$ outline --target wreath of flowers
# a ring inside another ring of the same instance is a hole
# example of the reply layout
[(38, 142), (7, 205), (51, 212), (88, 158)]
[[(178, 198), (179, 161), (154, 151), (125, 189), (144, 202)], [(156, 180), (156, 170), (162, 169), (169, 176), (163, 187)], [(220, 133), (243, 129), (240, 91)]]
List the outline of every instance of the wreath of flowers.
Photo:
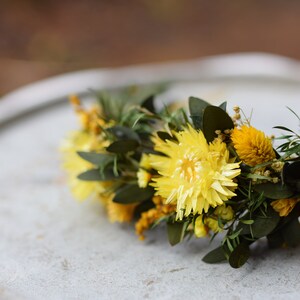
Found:
[[(189, 113), (174, 105), (166, 106), (158, 112), (154, 105), (154, 95), (136, 88), (132, 88), (117, 94), (98, 93), (98, 102), (86, 110), (77, 96), (71, 96), (70, 100), (80, 120), (81, 128), (69, 134), (62, 144), (64, 167), (68, 174), (70, 188), (75, 198), (83, 200), (93, 196), (102, 203), (111, 222), (128, 222), (135, 221), (135, 231), (140, 240), (145, 239), (145, 232), (161, 224), (166, 224), (168, 238), (171, 245), (175, 245), (188, 237), (209, 237), (213, 239), (218, 233), (222, 233), (223, 238), (220, 246), (207, 254), (202, 260), (208, 263), (215, 263), (226, 259), (232, 267), (237, 268), (243, 265), (251, 255), (250, 246), (260, 239), (266, 238), (270, 248), (286, 246), (294, 247), (300, 243), (300, 227), (299, 223), (300, 207), (300, 136), (290, 129), (282, 126), (274, 127), (286, 133), (276, 139), (282, 143), (274, 150), (273, 145), (273, 137), (268, 137), (261, 131), (251, 126), (249, 120), (245, 117), (241, 118), (242, 110), (235, 106), (232, 118), (226, 113), (226, 101), (219, 106), (214, 106), (201, 99), (193, 97), (189, 98)], [(300, 120), (296, 113), (290, 109), (293, 114)]]

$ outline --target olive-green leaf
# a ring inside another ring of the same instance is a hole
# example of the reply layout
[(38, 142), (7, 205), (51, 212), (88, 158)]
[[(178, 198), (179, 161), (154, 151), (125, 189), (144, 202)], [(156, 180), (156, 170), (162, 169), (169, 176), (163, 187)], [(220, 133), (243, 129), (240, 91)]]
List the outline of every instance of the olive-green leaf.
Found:
[(226, 260), (225, 252), (223, 248), (223, 246), (221, 246), (211, 251), (205, 255), (202, 259), (202, 261), (206, 262), (211, 264), (220, 262)]
[(269, 248), (278, 248), (282, 246), (284, 242), (284, 238), (281, 232), (281, 230), (277, 231), (268, 235), (267, 237), (268, 243)]
[(237, 246), (230, 255), (229, 258), (229, 262), (230, 266), (234, 268), (238, 268), (244, 265), (247, 261), (250, 256), (250, 251), (249, 247), (246, 243), (242, 243), (238, 245)]
[(154, 194), (154, 192), (153, 188), (149, 187), (145, 188), (141, 188), (137, 185), (133, 184), (127, 184), (117, 190), (114, 199), (113, 197), (113, 202), (123, 204), (128, 204), (142, 202), (148, 200), (152, 198)]
[(286, 226), (284, 226), (282, 230), (283, 236), (285, 241), (288, 246), (293, 247), (298, 246), (300, 243), (300, 225), (298, 219), (298, 217), (294, 217)]
[(221, 108), (214, 106), (207, 106), (204, 111), (203, 118), (203, 132), (207, 141), (208, 142), (212, 142), (217, 135), (216, 136), (215, 130), (219, 130), (223, 131), (227, 129), (232, 129), (234, 126), (233, 122), (229, 115)]
[(264, 183), (262, 184), (258, 184), (254, 186), (254, 190), (260, 193), (262, 193), (263, 192), (265, 197), (276, 200), (277, 199), (289, 198), (290, 197), (294, 194), (293, 190), (288, 186), (287, 185), (283, 185), (280, 183), (275, 183), (277, 184), (271, 183)]
[(114, 175), (113, 171), (109, 169), (101, 171), (98, 169), (90, 169), (78, 175), (77, 178), (84, 181), (106, 181), (110, 180), (115, 179), (118, 177)]
[(227, 101), (224, 102), (219, 105), (220, 108), (226, 112), (227, 105)]
[(114, 126), (108, 129), (108, 132), (110, 132), (119, 140), (129, 140), (127, 139), (133, 140), (140, 141), (139, 135), (133, 130), (127, 127), (116, 125), (118, 126)]
[(201, 129), (202, 131), (203, 123), (203, 114), (206, 107), (210, 105), (209, 103), (201, 99), (194, 97), (189, 97), (189, 108), (190, 116), (192, 119), (194, 126), (197, 129)]
[(168, 133), (164, 131), (158, 131), (157, 134), (160, 139), (164, 141), (167, 140), (176, 140), (176, 138), (172, 136)]
[(179, 222), (169, 221), (167, 224), (167, 230), (169, 243), (173, 246), (179, 243), (183, 240), (185, 234), (186, 226), (186, 222)]
[(269, 206), (267, 211), (266, 216), (262, 215), (258, 215), (255, 219), (254, 217), (254, 222), (251, 226), (254, 239), (255, 238), (261, 238), (271, 234), (278, 224), (280, 220), (280, 216), (277, 212), (273, 210), (273, 208)]
[(104, 166), (108, 164), (114, 160), (114, 156), (109, 154), (98, 153), (92, 152), (88, 152), (78, 151), (77, 153), (80, 157), (89, 162), (97, 166)]
[(285, 164), (282, 173), (283, 181), (290, 186), (296, 189), (297, 192), (300, 192), (300, 161), (299, 161), (289, 164)]
[(142, 102), (141, 107), (145, 108), (149, 111), (153, 113), (155, 113), (154, 99), (154, 95), (151, 95), (148, 97)]
[(125, 153), (136, 150), (139, 146), (139, 142), (135, 140), (131, 139), (126, 139), (128, 140), (121, 140), (114, 142), (107, 147), (106, 149), (108, 152), (117, 153)]

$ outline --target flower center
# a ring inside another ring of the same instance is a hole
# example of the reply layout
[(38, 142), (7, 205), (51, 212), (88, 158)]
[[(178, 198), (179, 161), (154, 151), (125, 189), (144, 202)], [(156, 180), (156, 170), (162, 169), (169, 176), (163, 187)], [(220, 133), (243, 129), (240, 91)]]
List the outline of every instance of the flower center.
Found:
[(194, 181), (195, 179), (199, 179), (199, 172), (201, 168), (201, 163), (194, 157), (185, 156), (185, 157), (177, 162), (177, 166), (176, 170), (179, 174), (180, 172), (180, 178), (184, 179), (190, 182)]

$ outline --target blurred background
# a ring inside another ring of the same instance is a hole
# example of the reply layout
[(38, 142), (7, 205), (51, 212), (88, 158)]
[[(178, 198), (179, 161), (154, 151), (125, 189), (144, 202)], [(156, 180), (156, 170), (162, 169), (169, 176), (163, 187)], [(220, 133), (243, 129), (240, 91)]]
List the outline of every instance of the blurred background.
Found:
[(82, 69), (116, 67), (135, 64), (193, 59), (211, 55), (251, 51), (268, 52), (300, 59), (300, 0), (245, 0), (231, 1), (221, 0), (217, 1), (201, 0), (83, 0), (0, 0), (0, 96), (27, 83), (51, 76)]

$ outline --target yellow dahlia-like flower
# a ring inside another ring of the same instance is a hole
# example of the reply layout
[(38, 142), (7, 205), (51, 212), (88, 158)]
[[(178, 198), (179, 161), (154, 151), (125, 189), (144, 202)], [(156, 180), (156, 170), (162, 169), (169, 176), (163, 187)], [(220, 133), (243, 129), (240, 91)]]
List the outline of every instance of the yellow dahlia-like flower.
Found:
[(284, 217), (288, 215), (293, 209), (299, 200), (300, 199), (292, 198), (290, 199), (282, 199), (271, 202), (271, 205), (276, 212), (278, 212), (281, 217)]
[(102, 183), (98, 182), (90, 181), (83, 181), (78, 179), (77, 176), (81, 173), (89, 169), (94, 168), (92, 164), (78, 156), (77, 151), (93, 151), (102, 150), (105, 145), (106, 147), (106, 142), (94, 136), (82, 131), (76, 131), (69, 134), (68, 138), (64, 140), (61, 149), (63, 156), (63, 168), (67, 171), (69, 179), (69, 184), (73, 195), (76, 199), (80, 200), (84, 200), (93, 194), (103, 191)]
[(273, 149), (271, 140), (267, 137), (265, 135), (263, 132), (258, 130), (251, 126), (244, 125), (240, 128), (235, 127), (232, 133), (231, 137), (234, 147), (241, 160), (246, 164), (250, 166), (254, 166), (259, 164), (273, 160), (275, 157), (275, 153)]
[(150, 173), (145, 170), (150, 170), (151, 168), (149, 155), (145, 154), (143, 154), (140, 163), (140, 167), (137, 173), (138, 184), (140, 188), (144, 188), (147, 187), (148, 184), (151, 179), (151, 173)]
[(178, 142), (167, 140), (163, 143), (159, 142), (159, 147), (154, 149), (161, 152), (167, 156), (154, 155), (150, 155), (151, 162), (151, 166), (158, 171), (160, 176), (153, 178), (151, 185), (156, 189), (156, 194), (166, 199), (166, 203), (172, 203), (176, 204), (177, 219), (181, 219), (193, 212), (193, 214), (207, 212), (210, 207), (215, 207), (222, 204), (227, 200), (236, 195), (233, 191), (238, 185), (232, 180), (240, 174), (239, 164), (230, 162), (229, 155), (226, 144), (217, 139), (208, 145), (202, 131), (196, 131), (190, 126), (184, 130), (174, 134)]

